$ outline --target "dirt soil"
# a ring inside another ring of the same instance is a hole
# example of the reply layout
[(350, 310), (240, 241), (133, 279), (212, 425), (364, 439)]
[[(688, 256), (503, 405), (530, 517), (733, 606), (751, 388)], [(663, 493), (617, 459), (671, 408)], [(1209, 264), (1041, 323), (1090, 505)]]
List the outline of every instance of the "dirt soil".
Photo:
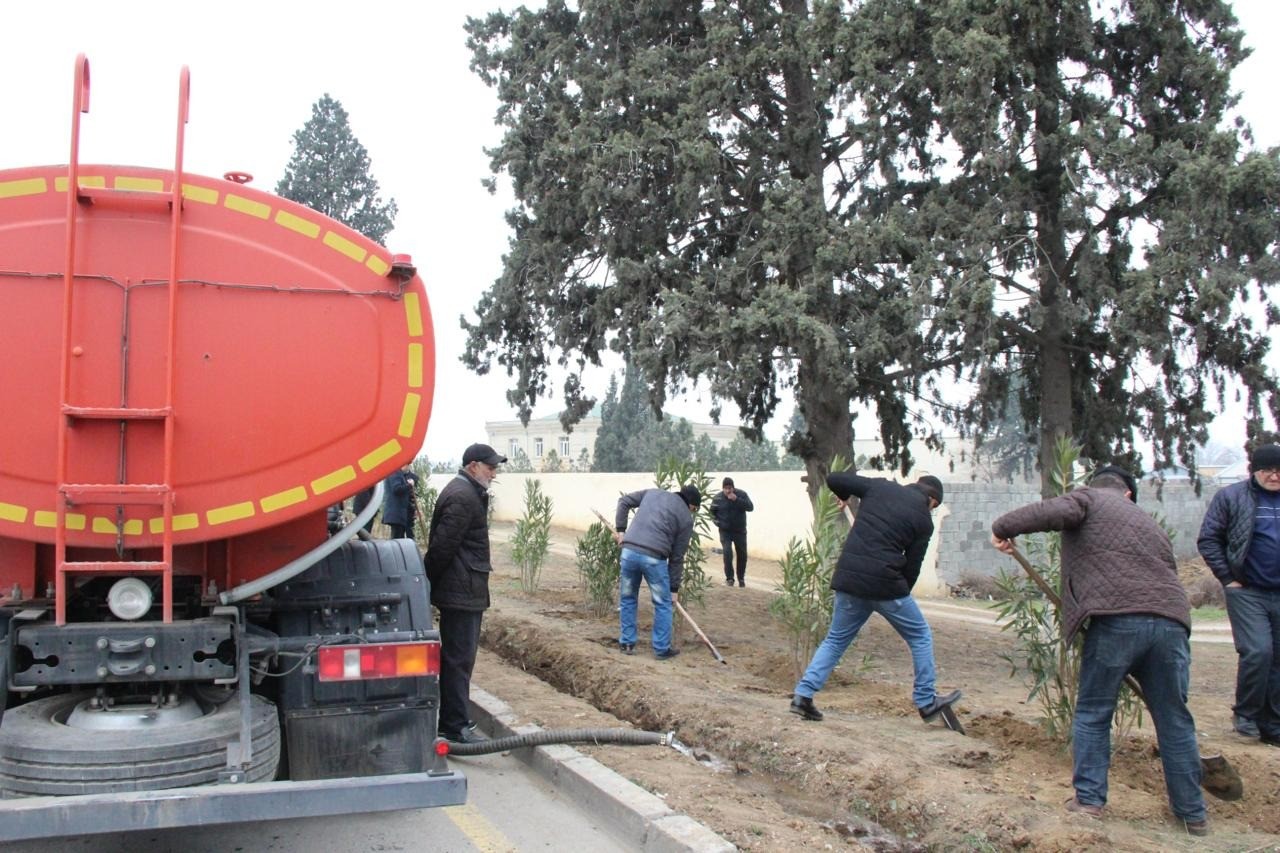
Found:
[(1230, 644), (1193, 644), (1191, 699), (1204, 754), (1224, 753), (1244, 779), (1245, 797), (1234, 804), (1207, 797), (1212, 834), (1205, 840), (1188, 836), (1169, 813), (1150, 721), (1116, 745), (1104, 820), (1066, 813), (1062, 805), (1072, 796), (1070, 755), (1040, 727), (1025, 685), (1001, 656), (1012, 649), (1012, 638), (992, 626), (931, 614), (940, 690), (964, 689), (957, 711), (968, 736), (920, 720), (910, 700), (911, 662), (905, 645), (884, 620), (873, 617), (815, 702), (827, 714), (824, 722), (807, 722), (787, 711), (795, 674), (789, 639), (767, 610), (779, 569), (772, 561), (750, 561), (747, 588), (723, 586), (719, 555), (709, 555), (706, 606), (689, 610), (728, 662), (719, 664), (686, 624), (677, 629), (678, 658), (657, 662), (648, 644), (652, 610), (641, 592), (639, 644), (633, 657), (619, 653), (617, 612), (599, 618), (587, 607), (572, 554), (578, 532), (553, 528), (553, 547), (536, 593), (523, 593), (506, 544), (512, 525), (494, 524), (493, 606), (485, 616), (475, 684), (510, 704), (522, 722), (553, 728), (624, 726), (675, 732), (694, 757), (666, 748), (609, 746), (579, 748), (746, 850), (1233, 850), (1280, 850), (1280, 750), (1241, 739), (1230, 732), (1230, 706), (1234, 689), (1235, 653)]

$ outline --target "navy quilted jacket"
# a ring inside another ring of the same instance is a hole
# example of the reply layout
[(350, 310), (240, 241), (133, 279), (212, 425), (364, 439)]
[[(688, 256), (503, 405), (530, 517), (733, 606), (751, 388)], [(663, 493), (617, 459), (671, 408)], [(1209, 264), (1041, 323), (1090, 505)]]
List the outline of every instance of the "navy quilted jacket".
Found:
[(1233, 484), (1222, 489), (1214, 496), (1203, 520), (1197, 542), (1199, 552), (1216, 577), (1225, 585), (1233, 581), (1245, 583), (1244, 565), (1251, 543), (1254, 529), (1256, 506), (1254, 479), (1251, 475), (1248, 480)]
[(1176, 563), (1169, 537), (1153, 518), (1118, 491), (1101, 488), (1082, 488), (1062, 496), (1022, 507), (1002, 516), (992, 523), (992, 533), (1005, 540), (1027, 532), (1062, 531), (1062, 618), (1064, 641), (1068, 642), (1090, 616), (1142, 613), (1159, 615), (1181, 623), (1190, 631), (1190, 611), (1187, 596), (1177, 577)]
[(847, 537), (832, 577), (831, 588), (861, 598), (876, 600), (893, 600), (909, 595), (917, 580), (933, 529), (928, 496), (915, 484), (903, 485), (888, 479), (869, 478), (846, 472), (838, 472), (828, 475), (827, 486), (841, 501), (857, 496), (860, 502), (855, 521)]

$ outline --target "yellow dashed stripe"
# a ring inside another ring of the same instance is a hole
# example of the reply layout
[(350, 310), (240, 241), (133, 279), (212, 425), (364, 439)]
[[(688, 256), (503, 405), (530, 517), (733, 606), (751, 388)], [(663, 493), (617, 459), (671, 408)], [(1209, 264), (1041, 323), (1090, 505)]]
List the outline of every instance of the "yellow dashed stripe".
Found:
[(355, 479), (356, 475), (353, 466), (346, 466), (311, 482), (312, 492), (317, 495), (331, 490)]
[[(81, 188), (104, 188), (106, 185), (105, 177), (99, 176), (90, 176), (80, 175), (78, 178), (78, 183)], [(58, 192), (66, 192), (68, 185), (68, 178), (64, 176), (55, 178), (55, 190)]]
[(366, 256), (366, 251), (356, 244), (333, 232), (329, 231), (324, 234), (323, 243), (330, 248), (334, 249), (358, 262), (363, 262)]
[(317, 237), (322, 229), (317, 224), (282, 210), (277, 212), (275, 220), (279, 225), (311, 238)]
[[(36, 526), (50, 528), (56, 527), (56, 513), (51, 511), (35, 511), (33, 522)], [(85, 530), (86, 522), (86, 516), (78, 513), (67, 513), (65, 517), (66, 529), (80, 531)]]
[(106, 534), (113, 534), (117, 533), (117, 528), (115, 523), (110, 519), (103, 517), (93, 517), (91, 528), (92, 532)]
[[(174, 532), (189, 530), (198, 528), (199, 524), (199, 519), (197, 514), (193, 513), (173, 515), (173, 528)], [(149, 520), (149, 529), (152, 534), (159, 534), (163, 533), (164, 527), (164, 521), (163, 517), (156, 517)]]
[(304, 487), (300, 486), (274, 494), (262, 499), (260, 502), (263, 512), (268, 513), (305, 501), (307, 497), (307, 493)]
[(200, 203), (217, 205), (219, 197), (219, 192), (213, 189), (189, 184), (183, 184), (182, 189), (183, 197)]
[(119, 176), (115, 178), (114, 185), (116, 189), (137, 191), (160, 192), (164, 192), (164, 183), (162, 179), (145, 178), (141, 178), (126, 176)]
[(256, 511), (251, 501), (247, 501), (221, 507), (207, 511), (206, 515), (209, 525), (218, 525), (254, 516)]
[(269, 205), (229, 193), (225, 196), (224, 205), (227, 209), (253, 216), (265, 220), (269, 218), (271, 210)]
[(463, 833), (474, 847), (483, 853), (513, 853), (519, 849), (498, 828), (482, 815), (480, 811), (470, 804), (469, 805), (446, 806), (442, 810), (453, 824)]
[(366, 267), (379, 276), (385, 276), (390, 269), (390, 265), (381, 258), (375, 255), (371, 255), (365, 262)]
[(21, 523), (25, 523), (28, 513), (28, 508), (7, 503), (0, 503), (0, 520)]
[(408, 350), (408, 387), (413, 388), (421, 388), (423, 383), (423, 345), (419, 343), (410, 343)]
[(397, 439), (392, 439), (359, 459), (358, 464), (362, 471), (367, 472), (375, 468), (400, 451), (401, 445)]
[(409, 292), (404, 295), (404, 303), (408, 328), (409, 337), (420, 337), (423, 332), (422, 314), (419, 299), (417, 293)]
[(48, 189), (47, 179), (42, 178), (32, 178), (20, 180), (0, 182), (0, 198), (9, 198), (46, 193)]
[(143, 531), (143, 524), (141, 520), (137, 519), (126, 520), (124, 527), (124, 535), (140, 535)]
[(406, 438), (412, 436), (418, 415), (421, 402), (421, 394), (409, 393), (406, 397), (399, 428), (398, 435)]

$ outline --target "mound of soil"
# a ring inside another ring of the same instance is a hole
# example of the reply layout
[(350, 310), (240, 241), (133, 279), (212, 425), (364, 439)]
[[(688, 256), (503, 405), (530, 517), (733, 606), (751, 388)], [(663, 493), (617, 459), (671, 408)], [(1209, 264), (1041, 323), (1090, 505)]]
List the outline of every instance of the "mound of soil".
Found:
[(727, 660), (719, 664), (686, 624), (677, 631), (678, 658), (657, 662), (647, 643), (652, 610), (641, 593), (640, 642), (633, 657), (619, 653), (617, 615), (593, 615), (580, 588), (571, 548), (578, 533), (558, 528), (536, 593), (521, 592), (506, 542), (511, 525), (494, 525), (495, 572), (474, 683), (509, 703), (523, 720), (548, 728), (629, 726), (675, 733), (689, 753), (662, 748), (590, 747), (583, 750), (747, 850), (816, 849), (869, 850), (1274, 850), (1280, 822), (1280, 751), (1234, 737), (1229, 726), (1236, 657), (1230, 644), (1193, 646), (1192, 703), (1205, 754), (1224, 753), (1244, 779), (1245, 797), (1234, 804), (1208, 798), (1212, 835), (1206, 839), (1190, 838), (1169, 814), (1150, 721), (1116, 743), (1107, 813), (1102, 821), (1065, 812), (1062, 804), (1072, 796), (1070, 759), (1062, 744), (1045, 734), (1021, 678), (1009, 672), (1013, 638), (954, 607), (930, 611), (941, 691), (962, 687), (965, 694), (957, 709), (968, 737), (920, 720), (910, 700), (911, 662), (905, 645), (884, 621), (873, 617), (815, 702), (827, 716), (821, 723), (807, 722), (787, 712), (796, 665), (787, 633), (768, 613), (778, 567), (762, 560), (749, 563), (747, 588), (719, 586), (719, 556), (711, 555), (707, 574), (716, 581), (691, 614)]

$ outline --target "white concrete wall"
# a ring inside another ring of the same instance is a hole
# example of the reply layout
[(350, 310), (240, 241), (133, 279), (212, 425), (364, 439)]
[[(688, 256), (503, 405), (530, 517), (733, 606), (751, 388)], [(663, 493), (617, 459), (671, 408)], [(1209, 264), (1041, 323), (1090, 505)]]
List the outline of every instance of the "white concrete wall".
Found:
[[(543, 493), (551, 498), (553, 505), (553, 524), (584, 531), (597, 519), (591, 510), (599, 510), (612, 524), (619, 494), (654, 487), (652, 473), (587, 473), (519, 474), (502, 472), (492, 486), (494, 519), (512, 522), (523, 515), (524, 483), (529, 478), (539, 479)], [(736, 486), (748, 492), (755, 508), (748, 516), (748, 552), (753, 559), (777, 560), (783, 555), (790, 538), (807, 539), (811, 533), (812, 511), (801, 471), (775, 472), (717, 472), (712, 474), (712, 487), (717, 491), (724, 476), (733, 477)], [(939, 581), (936, 568), (938, 544), (947, 509), (945, 504), (934, 516), (938, 530), (932, 538), (915, 592), (919, 596), (945, 596), (948, 589)], [(439, 489), (450, 477), (446, 475), (432, 475), (431, 484)]]

